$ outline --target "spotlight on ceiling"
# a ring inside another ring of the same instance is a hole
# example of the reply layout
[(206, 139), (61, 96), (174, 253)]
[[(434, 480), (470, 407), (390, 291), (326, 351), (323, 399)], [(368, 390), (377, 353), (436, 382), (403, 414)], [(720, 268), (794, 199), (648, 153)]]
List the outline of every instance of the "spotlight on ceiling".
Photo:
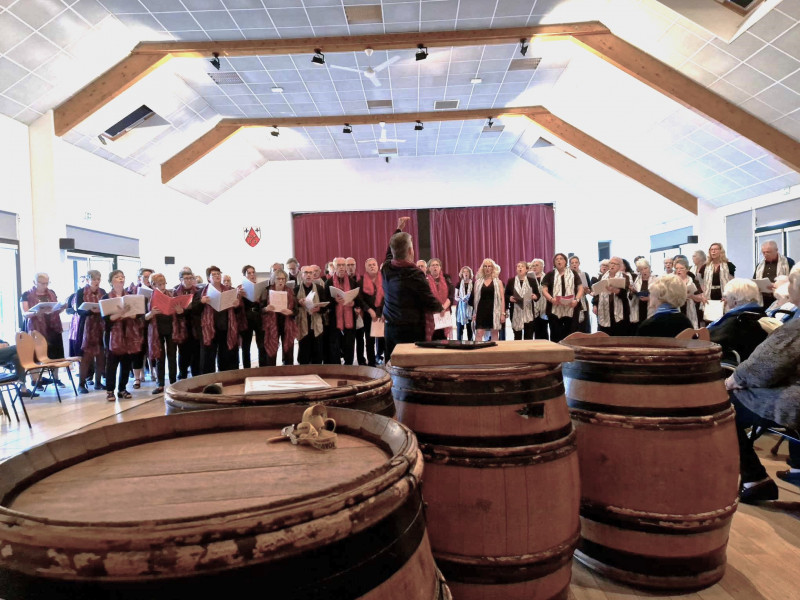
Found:
[(424, 127), (421, 121), (417, 120), (415, 125), (414, 128), (415, 131), (421, 131), (425, 128)]
[(520, 40), (520, 52), (523, 57), (526, 55), (528, 50), (529, 46), (526, 39), (524, 39), (524, 38)]
[(347, 123), (345, 123), (342, 131), (346, 134), (352, 134), (352, 132), (353, 130), (351, 125)]
[(415, 56), (416, 60), (416, 61), (425, 60), (428, 56), (428, 49), (422, 44), (417, 45), (418, 49)]
[(325, 61), (324, 54), (320, 51), (322, 50), (318, 48), (314, 50), (314, 55), (311, 60), (312, 63), (320, 65), (324, 65)]
[(278, 137), (280, 134), (279, 130), (277, 126), (273, 126), (271, 132), (270, 130), (270, 135), (274, 137)]
[(214, 52), (213, 54), (213, 58), (209, 61), (216, 69), (216, 70), (220, 70), (221, 66), (221, 64), (218, 53)]
[(478, 84), (482, 83), (482, 78), (478, 77), (475, 77), (470, 80), (471, 85), (472, 84)]
[(494, 123), (492, 119), (494, 118), (490, 117), (488, 119), (487, 126), (488, 128), (492, 128), (494, 124)]

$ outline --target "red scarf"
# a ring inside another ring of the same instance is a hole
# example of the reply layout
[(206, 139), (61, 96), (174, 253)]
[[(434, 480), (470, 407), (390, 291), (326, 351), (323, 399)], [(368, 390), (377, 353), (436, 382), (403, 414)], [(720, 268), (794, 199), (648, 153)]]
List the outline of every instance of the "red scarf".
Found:
[[(336, 325), (338, 330), (350, 329), (354, 329), (354, 320), (352, 307), (348, 307), (346, 311), (344, 305), (336, 301)], [(351, 290), (349, 275), (345, 275), (343, 283), (340, 282), (340, 278), (338, 276), (334, 276), (331, 280), (332, 282), (332, 286), (345, 292)]]
[[(148, 355), (151, 360), (156, 360), (162, 358), (163, 354), (162, 348), (163, 346), (162, 340), (158, 330), (157, 321), (160, 315), (156, 315), (148, 322), (148, 335), (147, 339), (148, 347)], [(177, 314), (172, 314), (172, 338), (175, 343), (183, 343), (185, 337), (181, 342), (177, 341), (175, 333), (179, 327), (178, 323), (181, 322), (183, 327), (183, 335), (186, 336), (186, 327), (184, 319), (179, 319)], [(169, 297), (174, 297), (174, 292), (166, 289), (163, 293)]]
[(384, 297), (382, 282), (382, 275), (379, 270), (374, 283), (369, 274), (365, 274), (362, 284), (362, 288), (365, 295), (375, 298), (373, 303), (376, 310), (378, 310), (383, 305)]
[[(53, 334), (61, 333), (63, 329), (60, 318), (60, 314), (56, 313), (37, 313), (33, 316), (26, 319), (26, 330), (29, 334), (36, 330), (48, 338)], [(35, 284), (27, 293), (27, 300), (29, 308), (34, 306), (41, 301), (38, 297)], [(57, 302), (57, 297), (54, 291), (48, 288), (46, 291), (47, 298), (46, 302)]]
[[(277, 313), (273, 311), (262, 313), (262, 322), (264, 333), (264, 347), (268, 356), (273, 357), (277, 356), (279, 334), (277, 324)], [(282, 338), (283, 356), (287, 356), (293, 352), (293, 347), (295, 339), (297, 335), (297, 328), (294, 316), (290, 315), (284, 315), (284, 328)], [(295, 296), (293, 290), (289, 288), (285, 288), (287, 295), (287, 307), (293, 307), (295, 304)]]
[[(438, 299), (443, 306), (448, 298), (448, 285), (443, 275), (440, 275), (438, 284), (431, 275), (426, 275), (432, 294)], [(435, 326), (433, 313), (426, 313), (426, 317), (425, 330), (426, 340), (430, 341), (435, 330)], [(446, 337), (449, 338), (450, 330), (449, 328), (445, 330)]]
[[(177, 344), (183, 344), (188, 338), (187, 320), (189, 317), (185, 314), (180, 316), (176, 314), (173, 318), (173, 341)], [(195, 285), (190, 288), (186, 288), (180, 283), (173, 291), (173, 296), (194, 294), (198, 291)]]
[[(144, 328), (141, 320), (138, 316), (133, 318), (125, 318), (111, 322), (111, 327), (109, 344), (109, 348), (113, 355), (119, 355), (134, 354), (141, 351), (144, 339), (143, 332)], [(118, 296), (113, 288), (108, 294), (108, 298), (114, 298)], [(125, 289), (120, 296), (126, 295)]]
[[(238, 318), (239, 312), (233, 307), (227, 309), (228, 315), (227, 345), (229, 350), (233, 350), (239, 343), (239, 332), (242, 328)], [(209, 305), (205, 305), (201, 318), (201, 326), (203, 338), (203, 343), (206, 347), (211, 345), (215, 334), (214, 325), (214, 309)], [(209, 283), (203, 290), (201, 296), (206, 296), (209, 288), (212, 284)], [(227, 291), (233, 288), (227, 286), (221, 285), (221, 291)], [(246, 328), (246, 322), (243, 327)]]
[[(86, 353), (92, 355), (96, 355), (100, 353), (102, 349), (102, 339), (104, 331), (104, 324), (103, 319), (99, 313), (90, 313), (85, 319), (81, 349)], [(98, 287), (97, 291), (93, 291), (89, 285), (86, 285), (83, 291), (83, 302), (92, 302), (99, 303), (100, 299), (105, 295), (105, 291)]]
[(412, 262), (404, 260), (396, 259), (391, 259), (391, 265), (396, 268), (409, 267), (417, 268), (416, 264)]

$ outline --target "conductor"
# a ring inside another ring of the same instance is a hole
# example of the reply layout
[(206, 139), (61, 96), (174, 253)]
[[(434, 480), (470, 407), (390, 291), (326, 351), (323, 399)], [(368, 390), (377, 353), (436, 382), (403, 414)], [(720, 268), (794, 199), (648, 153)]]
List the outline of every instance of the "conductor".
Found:
[(385, 322), (385, 351), (387, 362), (396, 344), (401, 343), (411, 343), (425, 340), (425, 313), (441, 312), (444, 308), (431, 291), (425, 275), (414, 263), (414, 249), (411, 235), (404, 231), (411, 217), (401, 217), (398, 222), (398, 228), (390, 239), (385, 261), (381, 267), (383, 279), (384, 301), (383, 315)]

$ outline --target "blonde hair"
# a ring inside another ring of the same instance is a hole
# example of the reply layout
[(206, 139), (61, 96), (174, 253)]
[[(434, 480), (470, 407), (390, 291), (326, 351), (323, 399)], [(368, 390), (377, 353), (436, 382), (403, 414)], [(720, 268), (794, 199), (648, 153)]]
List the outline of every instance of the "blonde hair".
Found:
[(757, 285), (751, 279), (738, 278), (734, 278), (725, 285), (723, 292), (723, 298), (725, 299), (728, 310), (729, 309), (752, 302), (757, 302), (760, 306), (762, 303), (762, 297)]
[(668, 274), (658, 278), (650, 284), (648, 288), (651, 298), (651, 302), (658, 304), (667, 303), (676, 308), (683, 306), (686, 302), (687, 298), (687, 289), (685, 283), (676, 275), (672, 274)]
[(710, 244), (706, 264), (711, 264), (712, 260), (710, 254), (710, 249), (715, 245), (719, 246), (720, 252), (720, 262), (728, 262), (725, 250), (722, 244), (718, 242)]

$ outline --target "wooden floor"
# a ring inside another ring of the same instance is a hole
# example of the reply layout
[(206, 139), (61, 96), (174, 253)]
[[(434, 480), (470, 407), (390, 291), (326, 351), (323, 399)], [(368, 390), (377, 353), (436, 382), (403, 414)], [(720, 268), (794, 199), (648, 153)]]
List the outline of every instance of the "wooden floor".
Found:
[[(770, 507), (740, 506), (733, 520), (729, 546), (727, 571), (721, 582), (703, 591), (676, 596), (643, 592), (604, 579), (575, 561), (573, 565), (573, 576), (569, 600), (635, 600), (643, 598), (680, 598), (686, 600), (800, 600), (800, 581), (796, 573), (800, 560), (800, 488), (775, 479), (780, 488), (780, 501)], [(106, 401), (104, 391), (96, 392), (76, 398), (70, 388), (62, 390), (62, 404), (58, 403), (52, 390), (26, 402), (33, 427), (30, 431), (23, 420), (21, 426), (14, 420), (0, 419), (0, 461), (39, 443), (80, 430), (135, 419), (164, 415), (163, 395), (151, 396), (155, 383), (144, 382), (141, 390), (132, 390), (133, 399), (111, 403)], [(762, 461), (771, 475), (784, 468), (788, 450), (786, 444), (782, 445), (777, 456), (770, 456), (769, 451), (776, 439), (765, 436), (757, 444)]]

